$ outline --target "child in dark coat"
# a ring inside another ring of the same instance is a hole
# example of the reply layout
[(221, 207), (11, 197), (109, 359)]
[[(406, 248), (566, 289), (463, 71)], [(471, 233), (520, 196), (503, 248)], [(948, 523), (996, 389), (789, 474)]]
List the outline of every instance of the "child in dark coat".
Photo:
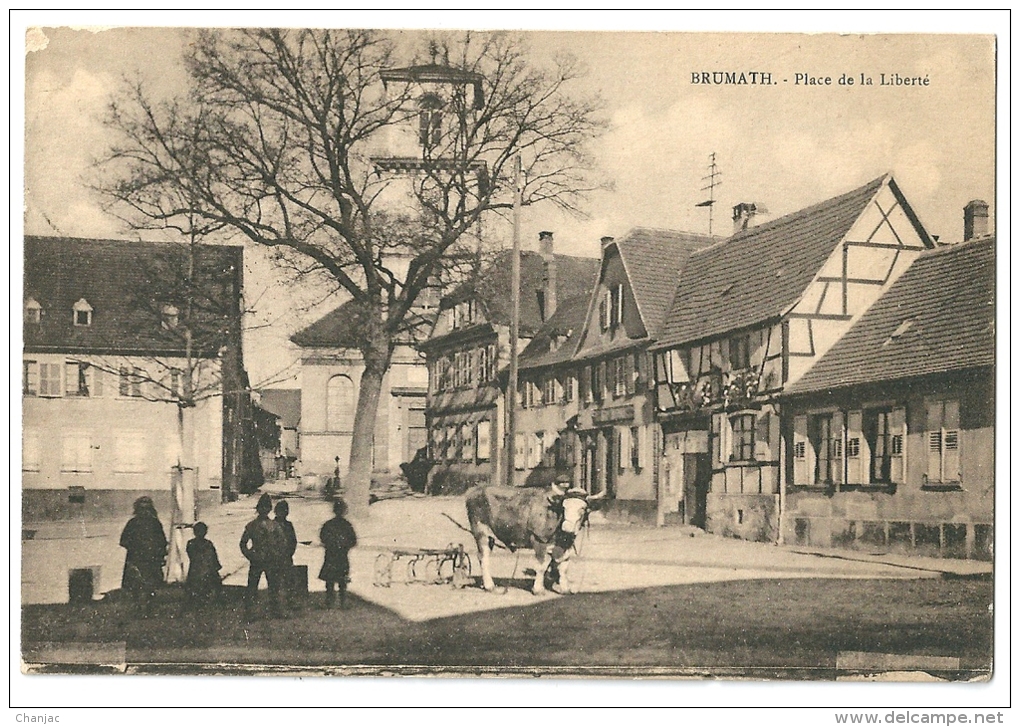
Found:
[(216, 549), (213, 543), (205, 538), (209, 529), (204, 522), (198, 522), (193, 525), (194, 537), (185, 545), (189, 561), (189, 566), (186, 582), (186, 587), (189, 600), (192, 604), (211, 601), (219, 598), (221, 591), (221, 580), (219, 574), (221, 566)]
[(325, 582), (326, 588), (325, 602), (327, 608), (333, 607), (335, 599), (334, 589), (338, 587), (341, 608), (346, 609), (346, 594), (350, 571), (349, 552), (358, 542), (352, 525), (345, 517), (348, 508), (343, 500), (337, 500), (334, 504), (334, 517), (323, 525), (320, 532), (320, 539), (325, 549), (324, 561), (318, 577)]

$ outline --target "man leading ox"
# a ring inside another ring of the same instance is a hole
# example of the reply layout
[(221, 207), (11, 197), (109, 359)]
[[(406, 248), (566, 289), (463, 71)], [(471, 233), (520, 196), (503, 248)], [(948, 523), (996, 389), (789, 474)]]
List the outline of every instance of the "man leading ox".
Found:
[(539, 594), (546, 590), (546, 572), (552, 565), (559, 573), (560, 592), (567, 593), (571, 591), (567, 573), (570, 554), (575, 539), (586, 519), (592, 502), (602, 496), (590, 496), (580, 487), (567, 489), (559, 482), (547, 489), (488, 486), (478, 486), (468, 491), (465, 499), (470, 526), (478, 547), (483, 589), (491, 591), (495, 588), (490, 569), (490, 555), (496, 541), (502, 542), (512, 553), (520, 548), (533, 549), (536, 559), (536, 573), (532, 593)]

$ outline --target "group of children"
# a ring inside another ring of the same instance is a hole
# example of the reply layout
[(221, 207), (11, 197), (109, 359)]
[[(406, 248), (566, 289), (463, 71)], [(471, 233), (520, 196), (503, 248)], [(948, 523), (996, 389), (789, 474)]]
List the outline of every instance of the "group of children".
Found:
[[(246, 525), (239, 544), (242, 553), (250, 563), (245, 598), (246, 615), (251, 616), (261, 578), (265, 575), (269, 590), (273, 616), (282, 616), (281, 594), (294, 591), (294, 555), (298, 543), (293, 523), (289, 520), (289, 504), (283, 499), (276, 504), (273, 520), (268, 517), (274, 509), (269, 495), (263, 493), (256, 506), (257, 517)], [(346, 592), (350, 574), (349, 551), (358, 543), (354, 528), (346, 518), (347, 506), (341, 499), (333, 504), (334, 517), (323, 525), (320, 531), (320, 540), (325, 550), (324, 560), (318, 576), (326, 585), (325, 600), (327, 608), (334, 606), (338, 591), (341, 608), (346, 608)], [(186, 545), (189, 564), (186, 586), (189, 603), (202, 604), (218, 598), (221, 590), (220, 563), (215, 546), (207, 539), (208, 527), (199, 521), (193, 527), (194, 537)]]

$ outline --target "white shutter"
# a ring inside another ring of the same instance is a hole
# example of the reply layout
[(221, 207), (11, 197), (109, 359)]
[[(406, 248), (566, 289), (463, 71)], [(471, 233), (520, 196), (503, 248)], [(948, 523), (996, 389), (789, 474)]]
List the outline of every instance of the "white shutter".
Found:
[(838, 486), (844, 482), (843, 476), (844, 472), (845, 428), (844, 419), (844, 415), (842, 411), (833, 412), (832, 418), (831, 445), (832, 471), (832, 479), (834, 484)]
[(620, 450), (619, 470), (622, 472), (628, 468), (630, 464), (631, 452), (631, 433), (628, 427), (619, 428)]
[(723, 463), (731, 461), (733, 452), (733, 439), (732, 424), (730, 418), (724, 414), (720, 414), (720, 458)]
[(40, 435), (39, 430), (33, 427), (24, 427), (22, 435), (23, 448), (22, 451), (22, 471), (39, 471), (41, 464), (41, 458)]
[(476, 430), (476, 456), (478, 460), (487, 461), (490, 457), (490, 424), (489, 420), (482, 420), (477, 423)]
[(905, 480), (906, 412), (903, 407), (892, 409), (890, 417), (890, 436), (889, 440), (890, 454), (890, 478), (893, 483), (903, 483)]
[(758, 415), (755, 420), (755, 430), (754, 459), (761, 461), (771, 461), (775, 459), (771, 450), (770, 435), (770, 431), (772, 424), (772, 416), (770, 412), (766, 411)]
[(948, 400), (944, 402), (943, 421), (943, 459), (942, 463), (943, 473), (942, 482), (961, 482), (960, 461), (960, 443), (959, 402), (955, 400)]
[(638, 446), (638, 465), (643, 471), (647, 466), (648, 460), (648, 456), (646, 452), (648, 439), (647, 435), (648, 425), (644, 425), (637, 429), (638, 437), (637, 448)]
[(846, 450), (846, 473), (845, 482), (849, 484), (865, 484), (869, 481), (864, 475), (866, 471), (864, 463), (869, 463), (870, 459), (865, 453), (867, 446), (863, 433), (863, 413), (859, 410), (848, 412), (847, 419)]
[(517, 432), (515, 435), (515, 453), (514, 466), (516, 470), (521, 470), (525, 469), (527, 465), (526, 458), (527, 454), (526, 441), (526, 435), (522, 432)]
[(793, 460), (794, 484), (801, 485), (810, 484), (811, 480), (810, 453), (811, 449), (808, 439), (808, 417), (804, 415), (794, 416), (793, 453)]
[(942, 473), (943, 401), (928, 401), (926, 405), (926, 448), (927, 456), (926, 473), (929, 482), (942, 482)]

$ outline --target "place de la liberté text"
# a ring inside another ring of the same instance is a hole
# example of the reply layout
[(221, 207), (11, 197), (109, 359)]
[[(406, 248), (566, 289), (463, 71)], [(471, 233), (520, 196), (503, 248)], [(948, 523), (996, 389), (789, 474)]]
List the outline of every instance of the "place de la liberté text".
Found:
[[(839, 75), (824, 75), (805, 72), (793, 73), (792, 85), (805, 87), (828, 86), (926, 87), (931, 83), (929, 75), (906, 76), (895, 72), (889, 73), (881, 72), (876, 76), (863, 73), (843, 73)], [(780, 81), (771, 72), (755, 71), (692, 71), (690, 85), (740, 85), (771, 86), (780, 85)], [(789, 84), (791, 79), (781, 78), (782, 84)]]

